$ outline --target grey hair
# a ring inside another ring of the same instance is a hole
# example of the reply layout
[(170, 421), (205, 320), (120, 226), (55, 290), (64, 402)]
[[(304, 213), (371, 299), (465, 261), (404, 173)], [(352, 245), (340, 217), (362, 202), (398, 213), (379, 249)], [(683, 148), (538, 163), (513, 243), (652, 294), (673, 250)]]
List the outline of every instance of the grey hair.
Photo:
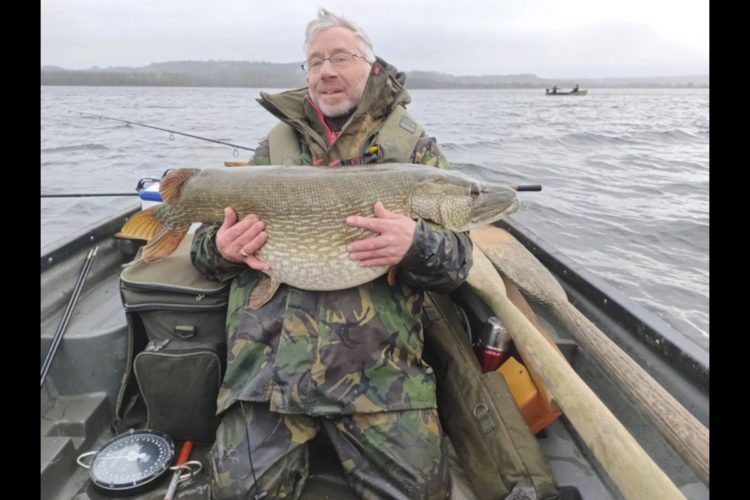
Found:
[(317, 19), (314, 19), (307, 24), (303, 49), (306, 56), (308, 47), (313, 37), (320, 32), (335, 27), (342, 27), (351, 30), (359, 41), (360, 47), (362, 54), (367, 61), (371, 63), (375, 61), (375, 57), (371, 41), (367, 35), (358, 25), (342, 16), (338, 16), (323, 8), (318, 10)]

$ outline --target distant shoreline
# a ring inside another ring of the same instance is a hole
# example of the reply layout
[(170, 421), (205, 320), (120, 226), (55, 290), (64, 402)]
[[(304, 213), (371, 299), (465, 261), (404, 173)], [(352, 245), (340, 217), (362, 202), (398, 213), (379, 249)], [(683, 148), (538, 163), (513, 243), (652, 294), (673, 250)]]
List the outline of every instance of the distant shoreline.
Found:
[[(162, 87), (185, 88), (250, 88), (281, 89), (302, 88), (294, 85), (269, 86), (265, 85), (203, 85), (197, 84), (193, 85), (171, 84), (152, 85), (146, 84), (119, 84), (115, 83), (109, 84), (75, 83), (46, 83), (42, 82), (41, 86), (55, 87), (64, 86), (118, 87)], [(415, 86), (407, 81), (406, 86), (407, 90), (503, 90), (544, 89), (549, 87), (534, 85), (527, 85), (467, 86)], [(595, 86), (581, 85), (581, 89), (683, 89), (687, 90), (694, 89), (700, 89), (711, 90), (708, 85), (657, 84), (642, 84), (620, 85), (599, 85)]]
[[(264, 88), (297, 88), (306, 86), (304, 75), (297, 63), (284, 63), (229, 61), (173, 61), (153, 64), (137, 68), (128, 67), (98, 68), (83, 70), (73, 70), (52, 66), (41, 66), (40, 85), (59, 86), (134, 86), (179, 87)], [(583, 88), (709, 88), (709, 75), (698, 75), (655, 77), (555, 79), (541, 78), (533, 74), (456, 76), (444, 73), (420, 71), (406, 71), (406, 87), (410, 89), (546, 89), (555, 85), (561, 89), (571, 88), (577, 84)]]

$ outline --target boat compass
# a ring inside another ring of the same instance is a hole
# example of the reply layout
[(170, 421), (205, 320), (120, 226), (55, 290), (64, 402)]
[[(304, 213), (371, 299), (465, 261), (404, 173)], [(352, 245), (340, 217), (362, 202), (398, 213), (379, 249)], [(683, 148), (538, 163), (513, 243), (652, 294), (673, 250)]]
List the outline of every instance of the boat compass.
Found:
[[(126, 495), (134, 493), (159, 482), (170, 469), (176, 471), (185, 470), (189, 472), (179, 477), (181, 481), (191, 478), (202, 469), (202, 464), (196, 460), (171, 468), (175, 453), (174, 441), (167, 435), (158, 431), (145, 429), (139, 430), (132, 429), (113, 438), (97, 451), (85, 452), (76, 459), (78, 465), (89, 470), (89, 476), (92, 483), (103, 492), (115, 495)], [(93, 456), (88, 465), (82, 459)]]

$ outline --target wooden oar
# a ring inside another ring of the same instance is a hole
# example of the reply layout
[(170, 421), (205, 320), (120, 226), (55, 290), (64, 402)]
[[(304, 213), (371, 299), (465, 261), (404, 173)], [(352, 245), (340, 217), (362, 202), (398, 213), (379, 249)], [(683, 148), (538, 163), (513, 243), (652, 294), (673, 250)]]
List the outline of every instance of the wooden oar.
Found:
[(519, 242), (508, 232), (500, 228), (488, 226), (471, 232), (472, 239), (487, 255), (496, 267), (530, 297), (545, 304), (570, 332), (581, 347), (633, 404), (636, 408), (658, 431), (707, 486), (709, 485), (709, 430), (609, 338), (571, 304), (561, 286), (548, 270)]
[[(551, 346), (562, 355), (563, 355), (554, 340), (539, 322), (537, 317), (524, 297), (513, 281), (506, 277), (502, 277), (507, 297), (510, 301), (534, 326), (544, 337)], [(530, 376), (534, 382), (541, 398), (546, 411), (551, 412), (560, 413), (559, 407), (545, 385), (541, 375), (536, 372), (536, 370), (527, 366), (526, 368)]]
[(661, 499), (684, 498), (679, 490), (645, 452), (617, 419), (575, 372), (562, 355), (552, 347), (533, 325), (508, 299), (500, 276), (478, 245), (474, 245), (473, 262), (467, 282), (504, 322), (527, 366), (531, 365), (540, 374), (555, 400), (583, 440), (625, 497), (635, 499)]

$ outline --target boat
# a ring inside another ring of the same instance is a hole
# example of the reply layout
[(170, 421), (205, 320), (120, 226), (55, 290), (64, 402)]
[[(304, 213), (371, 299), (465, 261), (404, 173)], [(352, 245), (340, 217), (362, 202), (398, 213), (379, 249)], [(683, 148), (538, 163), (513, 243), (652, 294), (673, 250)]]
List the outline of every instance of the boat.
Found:
[(576, 96), (583, 96), (587, 95), (588, 90), (584, 89), (580, 89), (578, 90), (574, 89), (570, 91), (566, 92), (553, 89), (553, 91), (548, 90), (550, 89), (545, 89), (545, 95), (552, 96), (563, 96), (567, 95)]
[[(59, 344), (41, 388), (41, 499), (46, 500), (77, 500), (110, 498), (109, 493), (94, 482), (82, 456), (95, 454), (121, 435), (112, 428), (119, 391), (132, 359), (126, 314), (122, 303), (120, 281), (123, 268), (134, 259), (143, 242), (113, 237), (126, 220), (142, 208), (136, 201), (130, 206), (41, 251), (41, 358), (45, 360), (57, 338)], [(522, 244), (562, 285), (570, 302), (634, 360), (703, 425), (709, 426), (709, 354), (627, 297), (551, 247), (537, 234), (515, 221), (507, 220), (495, 224)], [(528, 314), (545, 329), (574, 371), (594, 392), (687, 499), (709, 498), (709, 487), (665, 441), (652, 424), (642, 418), (638, 410), (600, 370), (569, 329), (543, 305), (527, 298)], [(623, 497), (617, 485), (565, 413), (535, 434), (559, 488), (560, 498), (591, 500)], [(316, 437), (311, 446), (310, 475), (301, 498), (354, 498), (330, 444)], [(492, 323), (493, 309), (466, 284), (446, 299), (460, 312), (460, 326), (472, 340)], [(453, 445), (448, 451), (453, 487), (453, 498), (477, 499)], [(209, 499), (208, 475), (204, 469), (193, 476), (186, 474), (175, 499)], [(134, 491), (129, 498), (162, 500), (168, 487), (166, 474)], [(209, 444), (193, 446), (191, 460), (207, 466)], [(65, 322), (64, 336), (55, 336)]]

